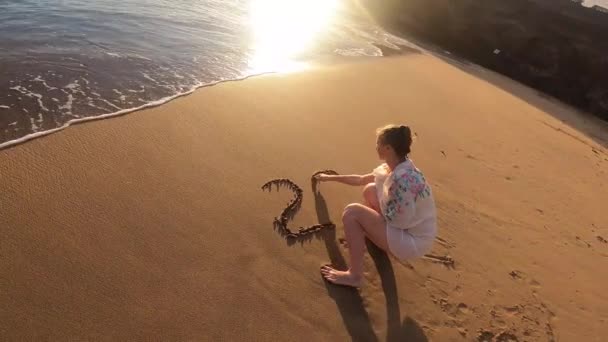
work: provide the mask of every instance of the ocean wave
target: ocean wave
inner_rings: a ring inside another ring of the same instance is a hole
[[[186,1],[100,0],[93,3],[81,0],[58,3],[50,0],[29,1],[9,4],[0,1],[0,49],[8,52],[0,57],[0,63],[5,67],[0,73],[0,127],[0,148],[58,131],[76,123],[110,117],[161,104],[199,88],[225,81],[238,80],[258,74],[285,70],[285,66],[322,60],[329,56],[382,56],[381,46],[395,49],[413,45],[384,31],[373,23],[333,0],[340,12],[333,13],[334,19],[317,37],[301,37],[306,28],[286,27],[292,24],[279,13],[270,15],[261,23],[252,23],[250,7],[272,4],[272,0],[238,0],[234,1],[206,0],[192,4]],[[331,1],[302,1],[300,11],[311,3],[323,6]],[[268,25],[268,20],[276,20],[277,27],[256,29],[255,25]],[[258,30],[271,36],[260,39]],[[301,48],[296,45],[296,38],[303,40]]]

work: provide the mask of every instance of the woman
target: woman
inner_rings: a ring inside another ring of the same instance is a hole
[[[321,174],[317,176],[317,181],[335,181],[350,185],[364,186],[363,195],[365,204],[349,204],[344,210],[342,218],[350,255],[350,268],[345,271],[339,271],[328,265],[321,267],[322,275],[329,281],[336,284],[357,287],[361,286],[363,270],[363,260],[366,237],[383,250],[392,254],[401,261],[421,257],[431,249],[436,233],[436,210],[432,192],[423,175],[408,157],[412,141],[411,130],[406,126],[390,125],[377,130],[377,141],[376,148],[379,158],[385,162],[368,175],[333,175]]]

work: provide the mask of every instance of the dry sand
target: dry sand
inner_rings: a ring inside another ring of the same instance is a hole
[[[427,55],[410,56],[322,67],[300,73],[265,76],[206,88],[162,106],[117,118],[80,125],[0,152],[0,340],[203,340],[316,341],[320,340],[469,341],[494,336],[495,341],[604,341],[608,332],[608,244],[608,240],[607,129],[592,119],[489,72],[454,66]],[[360,291],[325,284],[319,273],[319,265],[329,261],[340,264],[348,254],[338,240],[343,234],[339,215],[347,203],[360,201],[360,189],[337,184],[322,184],[320,196],[313,196],[308,178],[317,169],[332,168],[344,173],[367,173],[379,164],[375,154],[375,128],[390,122],[409,124],[417,134],[412,157],[433,185],[439,210],[440,233],[432,254],[455,258],[454,269],[426,259],[403,265],[377,251],[366,257],[366,283]],[[332,219],[339,227],[301,243],[289,244],[272,229],[272,218],[278,215],[292,194],[261,192],[260,185],[274,177],[290,177],[305,189],[303,206],[293,225],[304,225]]]

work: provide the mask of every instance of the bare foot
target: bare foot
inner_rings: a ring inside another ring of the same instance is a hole
[[[361,276],[357,276],[353,275],[350,271],[340,271],[335,269],[328,265],[326,265],[321,267],[321,272],[324,278],[328,281],[335,284],[340,285],[348,286],[357,288],[361,286],[362,281]]]

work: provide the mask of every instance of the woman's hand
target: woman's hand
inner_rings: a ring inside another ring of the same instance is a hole
[[[322,173],[315,176],[314,179],[319,182],[323,182],[331,180],[332,176],[333,175],[324,174]]]

